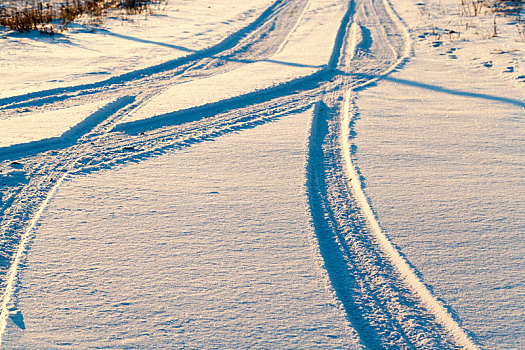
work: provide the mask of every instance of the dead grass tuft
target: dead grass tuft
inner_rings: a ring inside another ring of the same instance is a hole
[[[154,4],[158,5],[167,4],[167,0],[75,0],[71,1],[67,1],[55,7],[50,3],[45,3],[39,2],[32,5],[26,3],[24,8],[5,8],[0,6],[0,25],[22,33],[37,30],[51,34],[57,31],[61,31],[67,29],[68,25],[83,15],[89,16],[100,21],[100,19],[107,15],[108,11],[118,9],[122,10],[121,15],[133,15],[145,13],[152,13],[150,6]]]

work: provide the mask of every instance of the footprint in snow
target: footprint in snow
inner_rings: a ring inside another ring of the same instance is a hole
[[[16,325],[23,330],[27,329],[26,328],[21,311],[17,309],[10,309],[9,312],[9,317],[13,322]]]
[[[20,163],[16,161],[12,161],[14,162],[11,162],[10,166],[13,168],[18,169],[22,169],[23,167],[24,166]]]
[[[28,181],[26,177],[25,172],[20,170],[10,170],[8,171],[0,174],[0,185],[11,186],[11,185],[15,185],[21,183],[27,183]]]

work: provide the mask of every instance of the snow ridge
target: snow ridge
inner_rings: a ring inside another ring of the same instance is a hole
[[[120,109],[134,101],[134,97],[130,96],[124,96],[108,104],[92,114],[60,136],[43,139],[38,141],[28,142],[0,148],[0,160],[15,159],[25,156],[41,153],[47,150],[54,150],[67,147],[76,143],[79,138],[86,134],[102,121],[106,119],[108,114],[111,115]]]
[[[411,287],[415,293],[417,293],[425,305],[436,317],[437,321],[443,325],[454,337],[457,343],[466,349],[477,349],[477,347],[463,330],[417,276],[380,228],[379,224],[366,196],[363,191],[360,178],[351,160],[350,154],[350,101],[352,97],[352,91],[348,89],[345,98],[341,120],[341,151],[343,156],[345,173],[346,176],[358,203],[375,238],[379,243],[382,250],[386,253],[403,277]]]

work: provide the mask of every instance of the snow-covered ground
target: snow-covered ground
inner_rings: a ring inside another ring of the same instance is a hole
[[[5,348],[168,347],[443,348],[523,348],[523,271],[524,157],[523,141],[525,43],[511,17],[496,16],[496,38],[493,12],[470,17],[455,0],[415,2],[408,0],[381,1],[305,0],[233,2],[172,1],[161,15],[132,21],[109,19],[102,30],[78,21],[69,32],[53,37],[2,32],[0,58],[0,191],[2,222],[0,330]],[[363,179],[352,172],[356,166]]]
[[[106,348],[356,348],[356,339],[331,288],[316,247],[315,235],[311,225],[305,186],[305,167],[309,127],[312,110],[269,124],[195,145],[182,152],[170,153],[136,164],[67,180],[44,213],[30,245],[30,251],[20,275],[19,308],[22,312],[24,329],[10,320],[2,345],[4,349]]]
[[[221,1],[197,0],[178,0],[159,10],[153,9],[158,15],[150,16],[130,16],[127,21],[116,17],[105,20],[101,28],[92,24],[89,18],[84,18],[73,24],[69,31],[51,36],[28,33],[23,34],[17,33],[0,32],[0,38],[2,50],[0,54],[0,98],[41,90],[97,82],[114,76],[163,63],[208,47],[222,40],[228,35],[251,23],[265,9],[271,4],[272,0],[254,0],[249,2],[238,0]]]
[[[490,46],[499,45],[524,50],[525,44],[507,39],[504,43],[502,38],[484,39],[480,47],[469,42],[447,42],[444,48],[430,46],[427,40],[416,40],[415,55],[403,68],[372,87],[359,93],[353,140],[355,161],[365,180],[367,193],[384,230],[422,275],[425,282],[432,286],[434,293],[455,311],[464,326],[482,347],[488,349],[516,349],[525,347],[523,325],[525,305],[524,255],[525,213],[525,86],[517,82],[511,83],[496,72],[484,71],[472,63],[492,57]],[[414,28],[423,28],[426,17],[407,16]],[[406,4],[399,4],[397,8],[411,10]],[[477,53],[478,59],[473,60],[468,51]],[[420,38],[422,29],[418,29],[412,34]],[[451,50],[449,55],[441,55],[443,50]],[[524,58],[522,50],[518,59],[523,63]],[[457,51],[449,49],[455,46],[463,47]]]

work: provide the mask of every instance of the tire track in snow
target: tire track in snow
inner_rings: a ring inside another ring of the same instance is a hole
[[[402,33],[405,45],[390,44],[384,20],[386,16],[379,16],[380,7],[376,7],[372,1],[363,1],[348,32],[347,55],[339,60],[339,69],[345,71],[349,63],[353,68],[354,80],[347,81],[348,89],[329,93],[316,106],[310,142],[308,177],[310,204],[321,251],[335,291],[344,306],[350,321],[360,336],[364,346],[368,348],[430,348],[434,349],[455,348],[476,349],[477,347],[439,301],[430,292],[382,231],[363,191],[361,182],[350,158],[350,105],[354,91],[374,82],[403,64],[410,51],[409,33],[385,0],[383,9]],[[375,69],[376,77],[366,81],[359,81],[359,75],[367,72],[370,68]],[[374,25],[374,18],[383,20],[382,26]],[[368,63],[383,59],[383,66]],[[374,52],[361,52],[363,47]],[[365,29],[370,36],[363,37]]]
[[[283,39],[278,29],[282,27],[284,31],[296,24],[299,19],[293,16],[278,15],[285,13],[294,7],[300,8],[306,6],[306,0],[293,0],[287,1],[277,0],[260,15],[255,21],[224,39],[219,43],[208,48],[158,65],[133,71],[98,82],[68,87],[45,90],[0,99],[0,110],[7,110],[31,107],[39,107],[87,95],[91,95],[102,92],[106,94],[111,90],[130,89],[137,85],[159,84],[164,80],[170,80],[163,85],[172,85],[176,77],[193,71],[193,77],[204,70],[209,77],[211,68],[217,68],[213,66],[204,67],[202,62],[221,61],[218,67],[226,68],[230,65],[241,64],[249,62],[251,56],[261,60],[272,54]],[[219,69],[219,73],[224,71]]]
[[[288,42],[293,33],[294,33],[304,17],[305,14],[310,6],[311,0],[307,0],[306,4],[305,4],[303,9],[295,24],[281,43],[276,51],[276,53],[280,53]],[[293,7],[291,11],[295,11]]]
[[[363,186],[350,157],[350,103],[352,91],[348,90],[345,95],[344,103],[341,120],[341,152],[343,155],[345,175],[347,178],[357,202],[365,217],[371,232],[379,243],[380,247],[386,254],[414,292],[420,297],[426,308],[436,316],[437,321],[443,325],[446,330],[452,334],[458,344],[467,349],[478,349],[464,331],[452,317],[439,300],[434,296],[417,276],[415,272],[400,254],[381,229],[375,215],[370,206],[368,199],[362,190]]]
[[[106,105],[90,115],[60,136],[48,138],[37,141],[22,143],[0,149],[0,161],[8,159],[15,159],[28,156],[50,150],[65,148],[76,143],[83,136],[93,131],[97,126],[119,110],[130,104],[134,101],[134,97],[128,96],[124,96]]]
[[[29,221],[21,234],[17,236],[6,237],[5,233],[11,230],[17,230],[21,223],[16,220],[2,220],[2,229],[3,237],[2,241],[3,249],[2,253],[6,253],[7,245],[14,248],[11,260],[9,267],[5,273],[3,292],[0,301],[0,348],[8,317],[15,317],[20,313],[13,301],[20,265],[25,254],[27,245],[44,210],[64,180],[75,167],[75,165],[79,159],[78,154],[81,152],[74,152],[73,155],[66,158],[66,164],[60,170],[56,180],[53,180],[54,186],[47,186],[45,195],[42,201],[38,205],[34,214],[28,216]],[[132,96],[124,96],[102,108],[91,116],[93,117],[76,130],[72,130],[62,142],[71,142],[69,139],[75,137],[82,138],[82,134],[77,134],[84,132],[83,128],[92,129],[96,128],[96,125],[111,115],[116,113],[134,100]],[[56,146],[61,140],[51,140],[51,144]],[[86,143],[81,143],[77,148],[88,147]],[[10,244],[5,240],[11,238],[16,240]],[[46,175],[44,181],[50,177]],[[45,142],[43,146],[49,146]],[[66,154],[70,151],[66,149]]]
[[[36,212],[32,217],[27,227],[21,236],[18,244],[18,248],[11,263],[11,265],[6,274],[6,278],[5,285],[0,305],[0,349],[2,345],[3,335],[5,331],[8,317],[16,317],[20,312],[12,301],[15,291],[19,271],[19,267],[26,252],[26,247],[30,240],[32,234],[44,210],[68,174],[66,171],[52,187],[43,201],[38,208]]]
[[[311,211],[321,253],[335,292],[345,308],[349,320],[358,333],[364,346],[371,349],[393,348],[456,349],[460,348],[477,349],[474,344],[437,299],[433,296],[382,232],[363,192],[359,178],[350,160],[349,137],[350,130],[346,123],[349,119],[350,98],[353,91],[349,90],[342,104],[341,91],[326,95],[317,105],[312,126],[308,164],[308,185]]]

